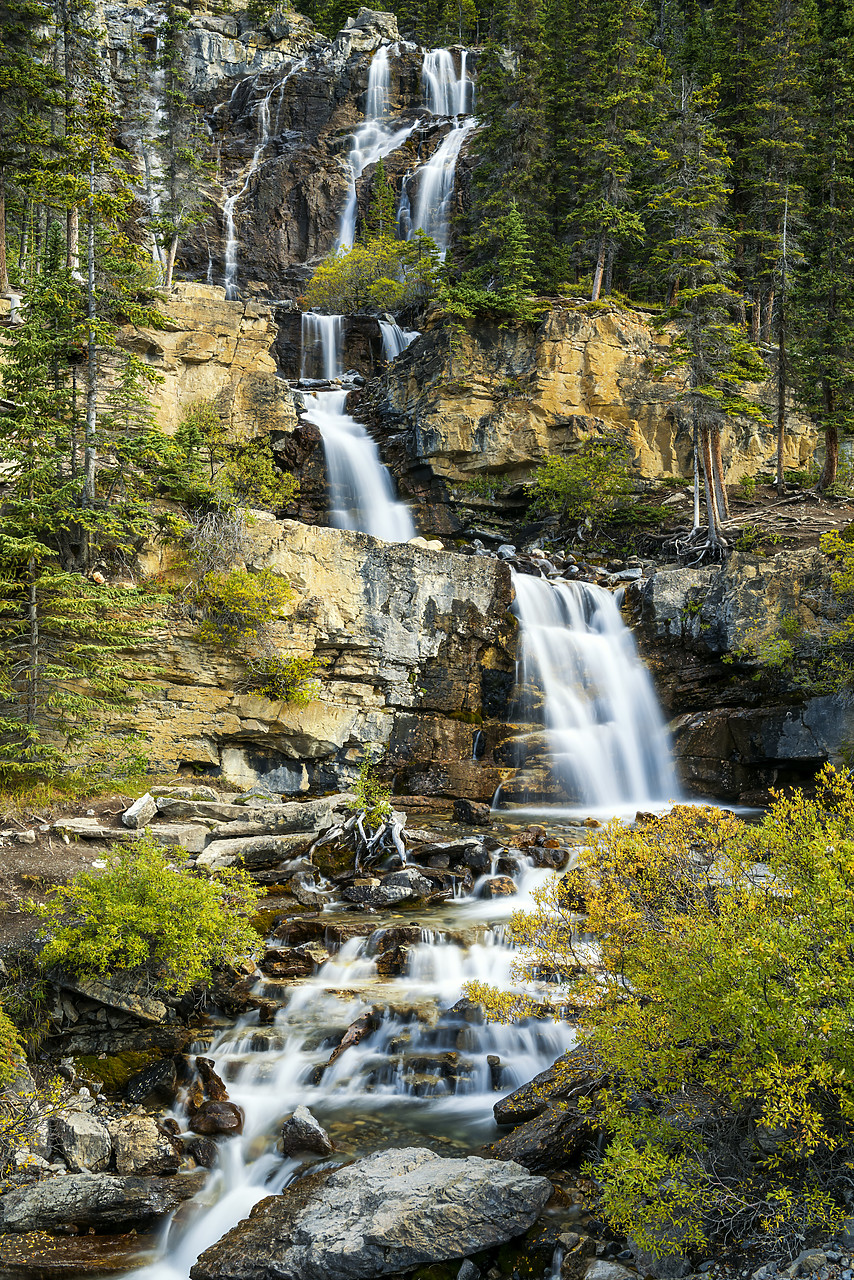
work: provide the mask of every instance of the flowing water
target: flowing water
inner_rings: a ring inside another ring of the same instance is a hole
[[[318,427],[323,440],[330,503],[329,520],[333,527],[364,532],[386,541],[404,542],[415,536],[415,527],[407,507],[396,498],[392,477],[382,462],[377,445],[364,427],[346,412],[348,388],[315,392],[305,395],[304,419]],[[301,375],[303,379],[319,378],[331,381],[342,376],[343,317],[309,312],[302,315]]]
[[[379,324],[383,345],[383,355],[386,362],[391,362],[405,350],[420,336],[418,331],[403,330],[395,322],[380,320]]]
[[[235,190],[224,201],[223,210],[226,238],[224,254],[224,283],[227,300],[237,299],[238,258],[239,242],[236,225],[236,207],[249,188],[250,182],[262,162],[268,146],[278,129],[278,111],[275,130],[271,129],[270,105],[274,95],[278,94],[278,105],[280,110],[285,85],[292,76],[306,65],[305,60],[299,60],[279,80],[275,82],[258,102],[256,143],[252,158],[238,182]]]
[[[527,766],[538,761],[550,777],[549,798],[609,814],[665,805],[679,796],[666,731],[650,676],[637,655],[631,633],[624,625],[613,593],[588,583],[547,580],[524,574],[514,574],[515,600],[513,607],[521,628],[521,653],[516,678],[521,721],[530,728],[519,741]]]

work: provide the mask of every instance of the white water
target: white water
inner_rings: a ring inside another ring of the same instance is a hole
[[[472,119],[461,120],[445,137],[426,165],[419,171],[417,193],[411,217],[411,228],[408,239],[417,231],[421,230],[435,241],[441,256],[445,257],[450,244],[451,212],[455,188],[456,168],[462,146],[477,123]]]
[[[145,193],[152,219],[158,218],[161,206],[161,186],[163,179],[163,167],[159,149],[160,138],[165,118],[165,75],[160,62],[162,51],[162,37],[158,34],[155,38],[155,51],[149,86],[143,92],[143,107],[148,116],[147,137],[144,132],[140,139],[140,148],[143,162]],[[151,261],[163,271],[166,264],[165,254],[156,234],[151,232]]]
[[[339,390],[315,392],[305,397],[307,406],[301,417],[317,426],[323,439],[330,501],[329,519],[333,527],[364,532],[386,541],[404,542],[415,536],[415,527],[407,507],[396,498],[392,478],[382,462],[378,448],[364,426],[346,412],[347,388]],[[302,315],[301,377],[334,380],[342,375],[343,317],[309,312]]]
[[[447,49],[425,50],[422,66],[422,79],[427,109],[435,116],[454,116],[467,114],[471,111],[473,86],[467,74],[467,51],[463,50],[461,54],[459,76],[456,71],[452,53]]]
[[[196,1202],[197,1211],[188,1228],[170,1230],[163,1260],[135,1273],[136,1280],[186,1280],[196,1257],[245,1216],[262,1197],[282,1191],[299,1165],[278,1155],[275,1144],[282,1121],[302,1102],[327,1126],[368,1119],[376,1136],[367,1138],[368,1146],[421,1144],[440,1135],[461,1150],[471,1150],[494,1135],[493,1103],[546,1067],[574,1042],[567,1024],[533,1020],[513,1025],[471,1023],[453,1009],[464,981],[480,977],[508,990],[510,953],[496,932],[484,932],[483,941],[464,948],[437,937],[413,947],[405,974],[379,985],[374,960],[381,930],[370,939],[352,939],[308,981],[292,988],[272,1027],[260,1027],[254,1014],[223,1033],[210,1052],[233,1100],[246,1112],[243,1135],[220,1143],[220,1164]],[[377,1027],[344,1052],[316,1080],[315,1073],[330,1058],[331,1046],[345,1029],[374,1006],[382,1009]],[[487,1055],[501,1059],[496,1082]]]
[[[346,249],[353,245],[355,238],[357,207],[356,183],[365,169],[398,148],[417,127],[417,121],[393,130],[387,122],[389,103],[389,62],[390,46],[383,46],[375,53],[370,66],[364,123],[354,133],[347,161],[350,172],[347,198],[342,216],[336,250]]]
[[[384,359],[388,362],[392,361],[404,351],[419,335],[418,331],[403,330],[394,321],[378,320],[382,338]]]
[[[566,801],[612,813],[664,804],[678,798],[678,785],[673,767],[667,735],[650,676],[638,658],[630,631],[624,626],[614,596],[603,588],[586,583],[552,582],[525,574],[514,574],[515,606],[521,629],[521,654],[516,677],[525,721],[532,726],[534,740],[545,731],[548,767]]]
[[[276,125],[278,130],[278,117],[285,85],[290,78],[305,65],[305,60],[300,60],[278,81],[274,83],[258,103],[256,144],[251,161],[241,176],[234,192],[225,199],[223,209],[226,237],[224,283],[227,299],[234,300],[237,296],[237,282],[239,239],[237,234],[235,212],[238,203],[246,192],[255,173],[263,160],[264,154],[274,134],[271,130],[270,103],[275,93],[279,98]]]

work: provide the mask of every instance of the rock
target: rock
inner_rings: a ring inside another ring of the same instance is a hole
[[[584,1280],[637,1280],[637,1275],[625,1267],[615,1262],[599,1259],[593,1259],[588,1264],[584,1273]]]
[[[174,847],[179,848],[190,854],[200,854],[204,849],[209,837],[208,827],[196,824],[159,823],[149,827],[146,834],[158,843],[168,847]]]
[[[334,1148],[328,1135],[307,1107],[300,1105],[289,1119],[284,1122],[282,1132],[283,1154],[291,1156],[306,1152],[322,1156],[330,1155]]]
[[[489,826],[491,822],[491,812],[489,804],[463,799],[454,800],[453,815],[456,821],[468,825]]]
[[[146,793],[132,804],[122,815],[122,823],[129,828],[136,829],[145,827],[156,815],[158,811],[157,801],[151,793]]]
[[[596,1059],[584,1045],[561,1057],[551,1066],[495,1104],[493,1111],[496,1122],[500,1125],[518,1125],[539,1116],[554,1102],[564,1101],[578,1095],[590,1094],[607,1081]]]
[[[304,834],[262,835],[231,839],[212,840],[197,860],[197,866],[213,870],[239,863],[248,870],[272,867],[283,860],[294,857],[304,851],[312,836]]]
[[[62,1111],[55,1117],[54,1130],[56,1143],[68,1167],[74,1172],[90,1171],[97,1172],[106,1168],[111,1158],[112,1146],[109,1132],[105,1124],[85,1112],[75,1111]]]
[[[161,1023],[166,1020],[169,1012],[165,1004],[147,994],[150,983],[150,975],[147,970],[131,970],[118,973],[102,979],[80,979],[68,974],[62,974],[58,980],[63,989],[78,993],[107,1007],[126,1013],[143,1022]]]
[[[162,786],[152,786],[149,793],[154,797],[167,797],[186,800],[202,800],[217,801],[221,798],[213,788],[204,786],[178,786],[174,787]]]
[[[156,1262],[159,1240],[157,1235],[121,1234],[47,1236],[40,1232],[4,1236],[0,1249],[0,1280],[76,1280],[80,1277],[104,1276],[109,1278]]]
[[[820,1271],[826,1266],[828,1259],[826,1254],[822,1249],[812,1248],[800,1252],[784,1273],[793,1280],[797,1277],[812,1275]],[[683,1276],[684,1272],[678,1274]]]
[[[597,1132],[595,1116],[580,1114],[573,1109],[550,1108],[535,1118],[519,1126],[488,1148],[488,1152],[494,1159],[513,1161],[534,1172],[545,1172],[562,1169],[578,1155],[585,1143],[590,1142]]]
[[[205,1092],[208,1098],[215,1102],[228,1101],[228,1091],[220,1076],[216,1072],[213,1060],[202,1056],[196,1056],[195,1065],[204,1087]]]
[[[481,1280],[482,1272],[470,1259],[465,1259],[461,1265],[455,1280]]]
[[[243,1124],[243,1113],[234,1103],[222,1101],[205,1101],[191,1117],[189,1126],[195,1133],[203,1135],[238,1134],[242,1132]]]
[[[198,1177],[151,1178],[121,1177],[106,1174],[74,1173],[61,1177],[53,1177],[34,1185],[13,1190],[0,1197],[0,1232],[54,1231],[66,1225],[100,1230],[141,1225],[172,1211],[184,1200],[190,1198],[200,1190],[203,1180]]]
[[[177,1171],[182,1161],[183,1149],[180,1141],[163,1133],[153,1118],[148,1116],[129,1116],[108,1125],[115,1153],[115,1166],[118,1174],[143,1176],[172,1174]]]
[[[192,1138],[184,1140],[184,1154],[195,1160],[196,1164],[205,1168],[212,1168],[216,1163],[218,1156],[218,1148],[216,1143],[211,1137],[196,1136]]]
[[[302,872],[289,880],[288,889],[296,898],[301,905],[311,908],[322,908],[329,900],[328,895],[317,889],[313,874]]]
[[[692,1269],[689,1260],[680,1247],[683,1236],[678,1227],[671,1230],[663,1229],[657,1233],[660,1247],[659,1251],[647,1250],[640,1247],[629,1237],[627,1244],[632,1253],[637,1267],[642,1275],[653,1277],[657,1280],[679,1280],[690,1273]]]
[[[139,830],[130,830],[123,827],[117,828],[105,827],[97,818],[83,816],[63,818],[53,824],[53,829],[62,835],[70,837],[112,843],[131,843],[141,838],[143,833]]]
[[[510,876],[496,876],[486,880],[480,890],[480,896],[485,899],[491,899],[515,895],[518,891],[517,885]]]
[[[462,1257],[508,1240],[528,1230],[551,1196],[551,1184],[509,1164],[501,1166],[478,1158],[446,1159],[420,1147],[381,1152],[327,1175],[306,1179],[257,1205],[252,1214],[202,1255],[191,1271],[192,1280],[261,1280],[274,1274],[281,1280],[351,1280],[397,1274],[425,1264]]]
[[[125,1090],[125,1097],[132,1104],[155,1102],[168,1105],[176,1098],[178,1087],[178,1074],[174,1058],[167,1058],[154,1063],[129,1078]]]

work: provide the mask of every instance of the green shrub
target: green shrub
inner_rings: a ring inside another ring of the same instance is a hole
[[[757,485],[756,477],[752,475],[746,474],[740,478],[738,482],[742,497],[746,499],[752,498],[755,493]]]
[[[422,232],[417,232],[410,241],[399,241],[388,235],[376,235],[361,243],[342,249],[318,265],[306,289],[305,302],[307,307],[331,313],[349,313],[360,311],[395,312],[409,306],[425,303],[436,295],[444,271],[435,243]]]
[[[101,873],[83,872],[56,889],[47,904],[33,908],[47,925],[41,959],[44,969],[60,968],[87,979],[144,966],[157,973],[157,986],[179,994],[210,980],[215,966],[250,958],[259,941],[247,920],[257,907],[259,892],[245,873],[231,871],[207,878],[172,865],[167,852],[147,836],[133,845],[115,846],[108,858],[108,869]]]
[[[569,522],[590,522],[594,527],[602,524],[623,504],[632,487],[628,449],[624,441],[614,434],[587,441],[578,453],[568,457],[550,457],[536,472],[534,491],[535,506],[542,511],[548,511]]]
[[[370,755],[366,755],[362,762],[358,779],[355,785],[356,801],[354,805],[355,811],[364,813],[366,825],[375,829],[380,826],[391,816],[392,810],[390,789],[377,778],[375,763]]]
[[[723,811],[683,807],[631,829],[614,820],[592,838],[578,868],[540,891],[534,912],[517,912],[510,923],[511,939],[521,950],[518,977],[556,975],[556,996],[578,1008],[582,1036],[611,1076],[599,1119],[610,1140],[603,1162],[592,1171],[602,1187],[602,1209],[614,1228],[656,1252],[667,1236],[706,1249],[711,1238],[725,1244],[758,1234],[764,1257],[799,1249],[805,1233],[832,1231],[844,1214],[854,1151],[854,868],[854,776],[828,767],[820,774],[815,795],[778,796],[763,821],[752,826]],[[531,1012],[531,1002],[472,986],[468,991],[500,1016]],[[584,933],[596,935],[600,950],[594,955],[576,933],[578,899],[587,903]]]
[[[199,638],[204,642],[219,645],[231,651],[243,651],[250,642],[263,638],[275,616],[293,599],[293,592],[286,580],[268,570],[254,574],[244,569],[228,572],[209,572],[194,585],[193,603],[206,614],[198,627]]]
[[[321,665],[320,660],[312,656],[287,656],[275,654],[255,659],[249,663],[248,674],[243,686],[246,690],[260,693],[272,700],[280,700],[299,707],[307,705],[319,695],[321,685],[315,677]]]
[[[20,1072],[23,1056],[23,1046],[21,1038],[16,1027],[0,1004],[0,1089],[13,1081]]]

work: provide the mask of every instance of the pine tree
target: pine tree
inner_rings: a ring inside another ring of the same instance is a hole
[[[370,203],[366,219],[366,238],[394,238],[396,229],[396,207],[397,203],[394,190],[387,178],[383,158],[377,161],[372,177]]]
[[[699,533],[699,486],[701,469],[704,481],[709,536],[701,548],[718,555],[725,544],[720,522],[727,512],[720,453],[720,427],[730,414],[747,414],[765,421],[761,412],[742,395],[743,382],[763,376],[764,367],[748,341],[744,327],[734,322],[731,315],[739,299],[733,267],[733,236],[724,223],[728,202],[730,161],[723,141],[712,120],[717,103],[715,89],[699,90],[683,79],[673,100],[669,131],[654,152],[660,178],[648,210],[653,241],[652,260],[669,303],[668,318],[676,322],[680,331],[672,347],[673,360],[687,371],[685,398],[692,426],[694,457],[694,534]]]
[[[793,291],[792,356],[801,402],[825,430],[825,463],[817,487],[823,493],[836,482],[839,432],[854,430],[854,65],[850,54],[854,37],[854,4],[849,0],[823,0],[820,11],[820,40],[815,92],[817,114],[813,160],[808,180],[806,226],[803,236],[804,262]]]

